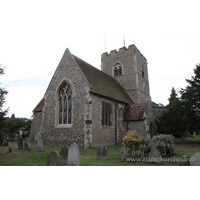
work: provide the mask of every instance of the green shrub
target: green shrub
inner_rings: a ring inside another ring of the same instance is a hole
[[[175,139],[174,136],[171,135],[161,134],[157,136],[155,136],[151,139],[155,141],[155,144],[162,157],[169,156],[170,156],[174,153],[175,149],[174,140]],[[151,147],[152,143],[152,141],[150,145]]]
[[[123,139],[123,143],[122,144],[124,147],[129,149],[130,150],[134,150],[132,149],[138,150],[139,148],[139,140],[140,136],[135,132],[137,131],[129,131],[125,136]]]
[[[139,150],[145,154],[148,154],[149,153],[151,149],[150,144],[150,139],[146,137],[142,138],[140,138],[139,141]]]
[[[134,141],[134,145],[131,143],[132,144],[128,147],[130,148],[122,147],[120,151],[122,161],[123,160],[127,160],[125,159],[129,158],[128,160],[133,158],[134,159],[140,159],[147,158],[151,148],[150,149],[149,142],[150,144],[150,139],[148,138],[139,138],[139,140],[136,140],[137,142]],[[135,137],[135,132],[133,133],[126,134],[129,136],[127,140],[130,141],[130,135],[132,136],[131,139],[134,135]],[[131,141],[133,141],[132,139]]]
[[[142,161],[142,159],[147,157],[149,155],[147,154],[146,154],[143,152],[139,150],[131,149],[133,150],[128,150],[127,148],[123,147],[122,147],[120,151],[121,157],[121,159],[129,162],[134,162],[134,159],[141,159],[141,163]]]

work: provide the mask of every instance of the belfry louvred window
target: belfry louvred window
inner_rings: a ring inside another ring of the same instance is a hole
[[[66,82],[61,88],[59,92],[59,124],[71,124],[72,118],[71,120],[72,116],[72,91],[70,87]]]
[[[122,75],[122,67],[120,63],[116,63],[118,64],[115,64],[114,69],[114,76],[117,76]]]

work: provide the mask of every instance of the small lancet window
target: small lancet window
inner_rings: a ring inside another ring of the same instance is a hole
[[[122,75],[122,67],[120,63],[116,63],[118,64],[115,64],[114,71],[114,76],[117,76]]]
[[[61,88],[59,92],[59,110],[58,108],[59,112],[59,124],[71,124],[72,107],[72,91],[70,87],[66,82]]]
[[[143,65],[141,71],[142,69],[142,76],[144,79],[144,68]]]

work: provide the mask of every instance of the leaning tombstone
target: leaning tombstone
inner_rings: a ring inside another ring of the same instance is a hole
[[[79,166],[80,164],[80,153],[78,145],[75,143],[74,143],[70,145],[68,152],[68,166]]]
[[[21,137],[18,135],[17,134],[17,139],[18,147],[19,149],[23,149],[23,145]]]
[[[30,147],[29,140],[26,136],[24,139],[23,137],[23,141],[25,150],[30,150]]]
[[[148,160],[149,162],[162,163],[162,155],[161,157],[159,150],[158,152],[157,148],[155,144],[155,140],[152,139],[152,145],[150,153],[149,151]]]
[[[12,153],[12,149],[13,148],[9,147],[9,152]]]
[[[63,165],[67,163],[66,162],[68,155],[68,146],[65,146],[61,147],[61,149],[59,155],[63,156],[62,157],[62,163]]]
[[[47,166],[61,166],[62,164],[62,156],[57,153],[59,152],[55,151],[52,151],[51,153],[47,155]]]
[[[200,166],[200,153],[195,153],[197,154],[193,154],[195,155],[191,157],[190,160],[190,166]]]
[[[43,142],[41,138],[39,140],[38,138],[37,149],[40,153],[41,152],[43,151]]]
[[[107,146],[102,144],[98,146],[97,149],[97,159],[104,160],[108,159],[107,158]]]

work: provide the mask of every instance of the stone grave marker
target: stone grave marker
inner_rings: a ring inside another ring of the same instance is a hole
[[[23,137],[23,141],[25,150],[30,150],[30,147],[29,140],[26,136],[24,139]]]
[[[193,154],[195,155],[191,157],[190,160],[190,166],[200,166],[200,153],[195,153],[197,154]]]
[[[67,163],[66,162],[68,155],[68,146],[65,146],[61,147],[61,149],[59,155],[63,156],[62,157],[62,163],[63,165]]]
[[[8,146],[8,142],[6,136],[4,136],[3,143],[4,146]]]
[[[155,140],[152,139],[152,144],[151,151],[149,153],[148,157],[148,161],[151,162],[162,163],[162,155],[161,157],[159,150],[158,152],[157,148],[155,144]]]
[[[97,159],[104,160],[108,159],[107,158],[107,146],[103,144],[102,144],[98,146],[97,149]]]
[[[9,147],[9,152],[12,153],[12,149],[13,148]]]
[[[37,141],[40,139],[41,139],[40,131],[39,133],[38,131],[36,135],[35,133],[35,137],[34,140]]]
[[[38,139],[37,147],[37,151],[42,152],[43,150],[43,141],[40,137],[40,139]]]
[[[47,166],[61,166],[62,164],[62,156],[60,155],[59,154],[57,151],[52,151],[51,153],[47,155]]]
[[[17,139],[18,147],[19,149],[23,149],[23,145],[21,137],[18,135],[17,134]]]
[[[78,145],[75,143],[74,143],[70,145],[68,152],[68,166],[79,166],[80,164],[80,153]]]

